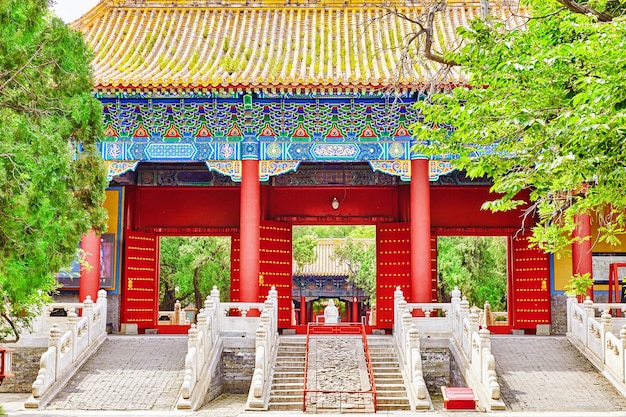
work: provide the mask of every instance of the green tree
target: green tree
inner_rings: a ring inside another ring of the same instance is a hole
[[[438,263],[437,267],[442,296],[447,297],[456,285],[471,304],[481,307],[488,301],[493,311],[505,311],[507,288],[506,241],[504,237],[440,236],[438,240]]]
[[[226,237],[160,237],[160,310],[173,310],[176,300],[180,301],[183,307],[192,303],[199,309],[203,307],[204,301],[214,285],[219,289],[221,301],[228,301],[230,294],[230,239]]]
[[[347,237],[342,244],[336,245],[333,250],[332,260],[338,260],[346,266],[349,272],[348,281],[353,283],[356,287],[362,289],[369,296],[371,300],[374,300],[376,295],[376,252],[374,243],[358,239]]]
[[[80,34],[49,14],[47,0],[5,0],[0,2],[0,184],[0,293],[4,299],[0,302],[0,339],[18,339],[21,331],[27,327],[38,306],[47,300],[47,295],[57,287],[54,273],[69,265],[75,255],[81,235],[91,229],[102,232],[107,215],[102,205],[107,184],[105,167],[96,146],[102,127],[102,106],[91,94],[92,82],[89,53]]]
[[[317,254],[315,251],[317,244],[317,236],[314,231],[312,234],[299,234],[293,238],[293,260],[296,264],[296,274],[301,275],[305,266],[316,262],[317,258]]]
[[[472,177],[487,176],[493,180],[494,199],[484,204],[483,208],[495,211],[523,207],[527,216],[537,220],[531,240],[546,250],[555,252],[570,246],[577,214],[589,214],[598,228],[600,241],[619,244],[618,235],[626,232],[626,162],[626,44],[626,3],[618,0],[593,0],[577,2],[570,0],[528,0],[530,15],[524,27],[511,27],[493,17],[473,21],[469,27],[459,28],[458,33],[463,39],[463,46],[455,52],[446,51],[438,56],[439,62],[455,66],[469,76],[469,82],[452,90],[429,95],[419,105],[425,121],[415,128],[418,138],[427,142],[415,150],[430,156],[455,155],[454,164]],[[525,202],[517,196],[524,190],[530,191],[530,201]]]

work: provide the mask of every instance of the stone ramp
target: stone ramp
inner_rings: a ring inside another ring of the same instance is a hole
[[[501,389],[501,395],[509,410],[515,412],[612,412],[626,410],[626,400],[600,372],[563,336],[501,336],[491,335],[492,352],[496,361],[496,369]]]
[[[187,336],[165,336],[151,335],[125,336],[109,335],[98,351],[92,356],[48,406],[48,410],[169,410],[173,408],[184,377],[184,359],[187,352]]]

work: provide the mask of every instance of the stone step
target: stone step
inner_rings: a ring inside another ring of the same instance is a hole
[[[299,400],[301,401],[285,402],[279,401],[275,402],[270,399],[269,406],[269,410],[274,411],[286,411],[295,410],[302,411],[302,399]]]
[[[407,395],[406,391],[403,386],[401,390],[395,389],[384,389],[378,386],[376,386],[376,391],[378,396],[379,393],[384,399],[385,397],[402,398],[407,399]]]
[[[296,364],[302,366],[303,366],[305,362],[305,358],[302,356],[282,356],[277,358],[275,362],[276,365],[291,364]]]
[[[377,400],[377,412],[386,411],[399,411],[410,410],[410,405],[407,399],[407,403],[382,403]]]
[[[400,376],[401,378],[402,373],[401,373],[399,368],[397,369],[386,372],[374,372],[375,377],[386,378],[392,378]]]
[[[377,392],[376,400],[377,402],[377,406],[384,405],[404,405],[409,406],[410,404],[407,397],[400,397],[380,395],[379,396]]]
[[[283,355],[293,355],[302,356],[306,353],[306,349],[304,348],[288,347],[281,346],[278,348],[278,352]]]
[[[270,398],[269,407],[270,411],[276,411],[295,410],[302,411],[302,396],[296,401],[285,401],[281,398]]]
[[[303,386],[303,381],[302,383],[292,382],[294,383],[288,382],[278,381],[272,385],[272,390],[291,390],[298,389],[302,390]]]
[[[374,381],[377,387],[380,385],[393,384],[399,384],[404,385],[404,381],[402,377],[400,376],[399,376],[395,378],[377,378],[375,375]]]
[[[277,357],[275,364],[280,365],[290,364],[295,365],[304,366],[305,360],[305,358],[301,357],[287,357],[283,356],[281,357]]]
[[[275,374],[276,373],[304,373],[304,366],[275,366],[273,369]]]
[[[382,355],[370,354],[370,359],[373,361],[383,361],[391,359],[392,360],[397,361],[397,356],[394,354],[386,354]]]
[[[297,393],[296,391],[296,393],[281,395],[274,396],[270,395],[270,404],[273,403],[295,403],[300,402],[298,403],[302,404],[303,398],[303,392]]]
[[[384,363],[373,363],[371,364],[372,368],[375,372],[378,371],[377,373],[399,373],[400,371],[400,365],[396,362],[397,363],[390,362],[386,362]]]
[[[274,373],[274,376],[273,381],[283,381],[287,379],[292,380],[297,380],[304,381],[304,372],[276,372],[278,373]]]
[[[270,392],[270,397],[272,398],[276,398],[282,401],[287,398],[291,399],[296,398],[298,397],[303,398],[303,390],[281,390],[277,389],[277,390],[272,389]]]

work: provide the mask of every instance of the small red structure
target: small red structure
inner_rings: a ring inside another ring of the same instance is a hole
[[[626,268],[626,263],[611,263],[609,266],[609,275],[608,298],[608,303],[618,303],[622,302],[622,293],[624,293],[624,289],[620,292],[619,272],[619,268]]]
[[[474,410],[476,407],[476,401],[473,390],[467,387],[447,387],[443,386],[442,389],[444,409],[449,410]]]
[[[14,377],[14,373],[12,371],[12,356],[14,349],[7,348],[3,346],[0,346],[0,386],[5,378],[9,378]]]

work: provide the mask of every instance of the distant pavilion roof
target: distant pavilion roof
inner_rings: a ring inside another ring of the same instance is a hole
[[[305,265],[300,274],[297,273],[297,266],[295,262],[293,264],[293,272],[294,276],[327,277],[347,277],[350,273],[345,263],[332,258],[335,247],[344,243],[346,239],[342,238],[318,238],[318,243],[314,250],[318,258],[313,264]],[[364,243],[366,245],[375,245],[375,239],[357,238],[351,240]]]
[[[96,90],[156,90],[160,89],[242,91],[246,92],[265,91],[332,91],[369,92],[392,86],[410,90],[431,79],[440,66],[414,57],[415,65],[400,67],[401,41],[416,30],[415,24],[392,15],[385,16],[384,4],[411,18],[416,18],[422,10],[420,0],[365,3],[352,0],[338,2],[334,0],[269,0],[238,2],[231,0],[103,0],[71,25],[83,33],[95,52],[93,63]],[[480,1],[451,0],[449,5],[438,20],[434,48],[440,51],[444,42],[449,47],[459,43],[454,30],[480,14]],[[491,13],[502,19],[509,18],[508,24],[513,27],[524,24],[522,17],[512,16],[510,8],[492,6]],[[463,74],[450,72],[443,82],[455,84],[467,81]]]

